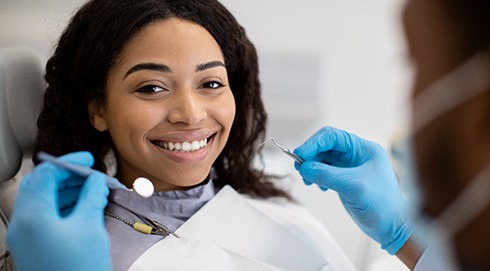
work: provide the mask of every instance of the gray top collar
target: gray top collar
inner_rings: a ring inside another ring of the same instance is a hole
[[[174,231],[184,223],[212,198],[216,193],[212,180],[189,190],[157,192],[149,198],[143,198],[131,191],[117,190],[112,190],[106,210],[130,222],[142,222],[138,216],[142,216],[156,221]],[[105,216],[106,227],[109,233],[111,241],[111,252],[114,270],[127,270],[136,259],[154,244],[164,237],[157,235],[148,235],[135,231],[133,228],[122,222],[109,216]]]

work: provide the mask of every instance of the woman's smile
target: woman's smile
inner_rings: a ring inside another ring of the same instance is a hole
[[[200,162],[204,160],[209,157],[210,151],[214,142],[213,139],[216,134],[215,132],[211,135],[206,137],[199,137],[192,139],[185,139],[180,140],[176,139],[170,140],[150,140],[151,143],[158,148],[158,152],[159,151],[170,160],[177,163],[195,163]]]

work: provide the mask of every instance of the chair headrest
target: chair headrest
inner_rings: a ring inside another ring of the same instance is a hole
[[[40,109],[45,86],[43,76],[41,61],[34,52],[27,48],[23,47],[5,47],[0,49],[0,181],[10,180],[17,173],[21,165],[23,156],[32,153],[37,130],[36,124]]]

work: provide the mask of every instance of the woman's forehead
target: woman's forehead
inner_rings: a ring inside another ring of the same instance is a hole
[[[224,57],[220,47],[211,34],[203,27],[195,23],[185,20],[174,18],[157,21],[146,26],[135,34],[126,42],[115,66],[118,67],[127,67],[135,65],[139,63],[156,62],[162,63],[174,69],[184,66],[193,66],[214,61],[219,61],[224,63]]]

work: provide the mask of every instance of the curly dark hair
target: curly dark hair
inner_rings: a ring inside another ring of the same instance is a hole
[[[61,37],[53,55],[47,62],[45,78],[48,84],[45,94],[43,108],[37,123],[39,130],[36,142],[36,151],[44,151],[57,155],[83,150],[91,151],[95,158],[94,168],[105,171],[103,158],[112,145],[112,140],[107,132],[98,132],[90,123],[87,108],[88,101],[105,101],[105,87],[108,72],[116,62],[126,42],[137,32],[154,21],[175,18],[187,20],[201,25],[214,37],[223,52],[230,84],[236,103],[236,114],[228,142],[214,164],[217,177],[214,181],[217,188],[229,184],[238,191],[255,197],[264,198],[278,196],[290,199],[288,193],[272,184],[273,177],[253,167],[252,163],[259,148],[258,144],[264,140],[267,117],[261,98],[261,89],[259,79],[258,56],[255,48],[246,35],[245,31],[227,9],[216,0],[92,0],[81,7],[71,20]]]

